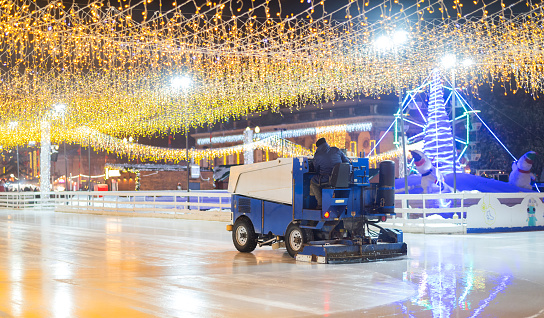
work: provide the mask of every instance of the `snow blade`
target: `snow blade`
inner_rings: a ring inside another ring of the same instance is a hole
[[[403,256],[407,254],[407,247],[406,243],[382,243],[358,245],[348,240],[342,240],[338,241],[324,241],[310,242],[309,245],[305,246],[301,252],[296,255],[296,261],[315,262],[325,264],[348,263],[359,263],[368,262],[390,258]]]

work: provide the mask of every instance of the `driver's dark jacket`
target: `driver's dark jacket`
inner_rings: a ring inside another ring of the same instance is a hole
[[[319,146],[316,150],[314,157],[314,164],[316,175],[311,179],[316,183],[328,183],[333,169],[336,164],[344,162],[349,162],[349,160],[343,152],[339,148],[335,147],[331,147],[326,143]]]

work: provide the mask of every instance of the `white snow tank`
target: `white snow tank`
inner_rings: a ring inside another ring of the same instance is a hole
[[[231,167],[228,189],[229,193],[242,195],[254,198],[287,204],[292,204],[292,180],[293,158],[281,158],[276,160],[271,161]]]

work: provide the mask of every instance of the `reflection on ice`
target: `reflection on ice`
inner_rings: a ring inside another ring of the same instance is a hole
[[[74,316],[73,309],[73,291],[70,284],[61,282],[55,285],[52,313],[54,317],[63,318],[68,318]]]
[[[23,268],[21,260],[21,254],[18,254],[17,251],[12,251],[14,252],[11,256],[10,264],[11,268],[10,273],[10,281],[14,282],[11,286],[11,300],[13,315],[17,316],[22,314],[22,307],[24,303],[23,289],[22,279],[23,281]]]
[[[403,280],[417,285],[417,292],[409,301],[397,303],[402,312],[411,317],[422,311],[431,311],[433,317],[479,317],[500,292],[504,291],[512,282],[512,274],[499,274],[475,270],[473,264],[452,264],[456,259],[461,263],[462,254],[455,259],[441,262],[429,268],[421,267],[419,261],[413,260],[409,262],[409,271],[404,273]],[[439,253],[439,258],[447,258],[445,254]],[[416,248],[416,255],[420,251]]]
[[[423,310],[431,310],[433,317],[455,317],[458,311],[466,312],[462,317],[478,317],[489,303],[502,291],[511,284],[511,275],[493,276],[486,272],[474,272],[472,267],[462,268],[455,268],[455,266],[450,264],[443,264],[428,270],[422,270],[406,273],[404,280],[417,284],[418,288],[417,294],[410,299],[410,303],[407,308],[405,303],[399,304],[406,314],[417,312]]]
[[[497,286],[493,289],[487,298],[480,302],[480,306],[474,311],[472,316],[470,317],[479,317],[481,312],[482,312],[497,295],[497,294],[505,289],[511,282],[510,283],[511,277],[509,276],[503,276],[501,280]]]

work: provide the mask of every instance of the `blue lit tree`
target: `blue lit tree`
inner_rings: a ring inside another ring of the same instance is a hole
[[[428,110],[427,123],[425,127],[425,131],[423,152],[432,160],[434,165],[444,174],[453,172],[453,142],[451,122],[446,113],[443,96],[443,86],[441,80],[440,74],[438,70],[433,70],[432,77]],[[456,162],[457,166],[457,171],[461,172],[459,162]]]

